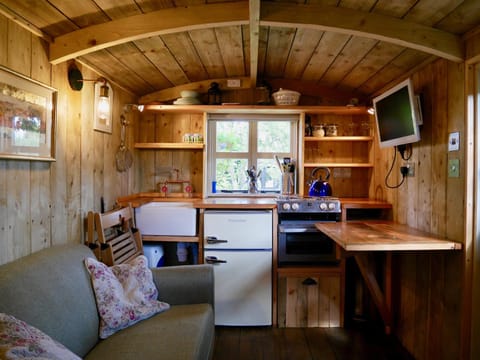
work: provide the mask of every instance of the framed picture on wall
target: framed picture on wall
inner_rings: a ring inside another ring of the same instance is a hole
[[[28,160],[55,161],[55,131],[57,90],[13,71],[0,65],[0,159],[11,159]]]

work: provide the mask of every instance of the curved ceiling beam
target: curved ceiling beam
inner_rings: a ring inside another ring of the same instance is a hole
[[[388,16],[344,8],[328,6],[262,2],[260,20],[260,25],[280,27],[301,27],[342,33],[376,39],[425,52],[456,62],[462,62],[464,58],[464,45],[461,37],[430,27]]]
[[[52,64],[58,64],[76,57],[116,45],[152,36],[183,31],[214,27],[247,24],[249,16],[249,7],[247,1],[216,4],[212,4],[178,8],[170,8],[125,18],[87,27],[55,38],[50,47],[49,59]]]

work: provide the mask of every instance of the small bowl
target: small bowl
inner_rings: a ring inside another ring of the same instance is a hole
[[[181,91],[180,94],[182,98],[194,98],[198,96],[199,95],[198,92],[191,90],[183,90],[185,91]]]

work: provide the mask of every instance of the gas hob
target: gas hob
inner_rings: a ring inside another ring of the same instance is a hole
[[[301,197],[289,196],[287,197],[281,196],[276,199],[277,205],[277,209],[278,213],[334,213],[336,214],[341,213],[341,204],[339,199],[335,197]]]

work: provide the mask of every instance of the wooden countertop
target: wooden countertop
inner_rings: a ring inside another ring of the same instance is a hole
[[[383,221],[366,221],[363,222],[316,223],[316,227],[332,239],[344,249],[348,251],[397,251],[432,250],[459,250],[463,247],[461,243],[442,238],[407,226],[391,222]]]
[[[238,209],[239,207],[243,209],[272,209],[276,207],[275,197],[214,197],[210,198],[188,197],[165,197],[164,193],[150,192],[144,192],[121,197],[117,198],[117,203],[122,206],[130,205],[133,207],[138,207],[150,202],[192,202],[194,207],[204,209]],[[366,198],[340,198],[343,209],[362,208],[391,209],[391,204],[387,202],[374,200]]]
[[[206,209],[236,209],[240,208],[245,209],[272,209],[276,208],[275,198],[259,197],[225,197],[205,198],[207,199],[191,197],[166,197],[160,193],[155,193],[140,193],[118,198],[117,201],[118,204],[124,206],[129,204],[133,207],[138,207],[150,202],[191,202],[195,208]]]

